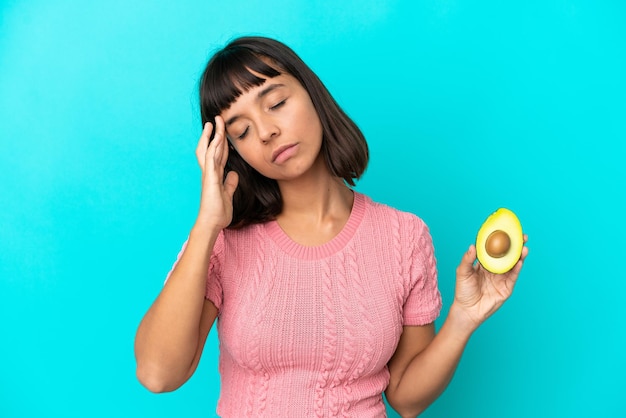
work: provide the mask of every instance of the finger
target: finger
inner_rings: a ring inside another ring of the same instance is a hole
[[[515,283],[523,266],[524,262],[525,259],[528,254],[529,249],[525,246],[522,250],[522,254],[521,254],[520,258],[513,268],[510,270],[509,275]]]
[[[228,138],[225,131],[224,119],[220,116],[216,118],[216,124],[219,129],[220,135],[222,139],[221,140],[222,153],[221,155],[222,161],[220,161],[220,164],[225,167],[228,159],[229,153],[229,143]]]
[[[528,239],[528,235],[527,234],[523,234],[523,240],[524,244],[527,243]]]
[[[224,122],[222,117],[218,115],[215,118],[215,138],[214,136],[215,145],[217,148],[215,154],[215,160],[218,166],[223,167],[225,166],[228,155],[228,144],[225,135],[225,129]]]
[[[509,280],[510,280],[514,283],[516,282],[523,266],[523,259],[520,259],[515,265],[509,272],[507,276]]]
[[[527,256],[529,251],[528,247],[524,246],[522,249],[522,252],[520,258],[521,261],[524,261],[526,257]]]
[[[231,199],[232,199],[234,193],[236,189],[238,184],[239,178],[237,173],[233,171],[231,171],[227,173],[224,183],[224,187],[226,192]]]
[[[201,133],[196,150],[197,154],[198,153],[204,154],[208,146],[209,140],[213,127],[211,123],[210,122],[206,122]]]
[[[474,272],[474,268],[473,264],[476,259],[476,250],[474,245],[472,244],[464,254],[462,258],[460,263],[457,268],[457,277],[466,277],[471,276]]]
[[[209,140],[212,130],[212,125],[210,122],[206,122],[197,145],[196,151],[196,155],[199,163],[202,168],[204,168],[205,156],[206,156]]]

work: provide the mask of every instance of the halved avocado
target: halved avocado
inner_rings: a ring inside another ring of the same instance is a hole
[[[523,239],[523,235],[521,223],[517,217],[511,210],[504,208],[500,208],[491,214],[485,221],[477,233],[476,243],[477,257],[482,266],[487,270],[496,274],[500,274],[505,273],[512,269],[520,258],[524,244]]]

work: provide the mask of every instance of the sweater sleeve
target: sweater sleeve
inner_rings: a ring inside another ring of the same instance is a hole
[[[211,255],[209,267],[207,274],[205,293],[205,298],[211,301],[219,310],[222,304],[223,296],[221,281],[221,272],[222,260],[224,249],[224,233],[222,230],[216,240],[213,251]],[[183,244],[181,249],[179,252],[176,260],[172,266],[166,277],[165,282],[166,283],[179,261],[188,243],[188,238]]]
[[[439,316],[442,305],[441,295],[438,288],[436,259],[431,235],[427,226],[420,218],[414,217],[411,229],[412,235],[409,239],[411,244],[407,246],[409,261],[408,278],[410,285],[410,290],[404,306],[404,326],[417,326],[429,324]]]

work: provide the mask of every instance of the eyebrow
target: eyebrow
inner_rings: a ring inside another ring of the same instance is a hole
[[[265,88],[258,92],[257,97],[257,101],[265,96],[274,90],[281,87],[283,87],[286,85],[279,83],[275,83],[269,85]],[[240,116],[240,115],[236,114],[238,115],[234,115],[225,122],[225,127],[227,127],[233,124]]]

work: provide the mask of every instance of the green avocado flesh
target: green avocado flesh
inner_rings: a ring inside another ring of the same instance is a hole
[[[487,270],[496,274],[500,274],[505,273],[512,269],[520,258],[524,244],[521,224],[518,218],[511,210],[504,208],[500,208],[489,216],[481,227],[477,235],[476,242],[477,257],[482,266]]]

